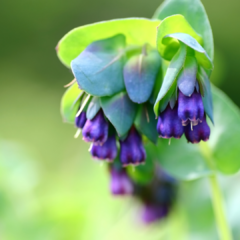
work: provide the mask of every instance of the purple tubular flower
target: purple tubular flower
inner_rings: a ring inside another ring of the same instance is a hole
[[[198,143],[202,140],[203,141],[207,141],[209,139],[210,133],[210,129],[206,121],[206,117],[204,115],[204,117],[201,123],[200,123],[196,126],[192,127],[189,123],[189,125],[185,127],[185,135],[187,140],[192,143]]]
[[[84,126],[87,120],[86,116],[86,112],[84,110],[79,116],[75,118],[75,126],[78,128],[82,129]]]
[[[124,167],[130,164],[137,165],[138,165],[145,162],[146,157],[146,153],[142,143],[142,140],[140,135],[135,128],[136,127],[132,127],[130,130],[126,139],[122,141],[120,141],[121,148],[120,149],[120,159]]]
[[[199,93],[195,90],[191,96],[185,96],[179,89],[178,104],[178,115],[181,120],[182,120],[182,125],[186,126],[190,122],[195,126],[204,119],[204,108],[201,95],[199,91]]]
[[[169,138],[173,137],[177,139],[181,138],[182,135],[184,131],[181,120],[178,116],[177,112],[178,112],[177,108],[177,104],[173,109],[168,105],[166,109],[162,112],[158,118],[157,129],[159,136],[160,137],[169,139],[167,138]]]
[[[100,159],[105,159],[110,162],[111,162],[116,158],[118,150],[117,149],[116,140],[114,135],[110,136],[109,136],[106,142],[103,143],[103,145],[97,145],[93,143],[92,144],[91,149],[90,151],[93,157],[93,158]]]
[[[149,224],[162,219],[163,218],[167,216],[169,208],[165,205],[153,204],[145,204],[144,208],[143,209],[142,215],[142,219],[144,223]]]
[[[107,141],[108,135],[108,130],[109,126],[107,120],[105,120],[104,115],[102,110],[100,110],[95,117],[91,120],[87,120],[85,124],[82,132],[83,138],[86,142],[93,142],[97,144],[102,144]]]
[[[134,189],[133,183],[128,175],[126,171],[126,169],[120,168],[120,169],[113,166],[110,169],[111,180],[110,183],[110,188],[113,195],[130,195],[133,193]]]

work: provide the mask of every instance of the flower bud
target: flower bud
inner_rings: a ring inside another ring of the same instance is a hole
[[[105,159],[110,162],[111,162],[116,158],[118,150],[117,149],[116,140],[114,135],[110,136],[109,136],[106,142],[103,143],[103,145],[97,145],[93,143],[92,144],[91,149],[90,151],[93,157],[93,158],[100,159]]]
[[[162,112],[158,118],[157,129],[159,136],[160,137],[169,139],[167,138],[169,138],[173,137],[177,139],[181,138],[182,135],[184,131],[184,129],[182,125],[181,120],[178,116],[177,104],[173,109],[168,105],[166,109]]]
[[[83,138],[86,142],[93,142],[97,144],[102,144],[107,141],[108,135],[108,130],[109,126],[107,121],[105,118],[102,110],[100,110],[95,117],[91,120],[88,119],[85,124],[82,132]]]
[[[203,141],[207,141],[209,139],[210,133],[210,129],[206,121],[206,119],[205,115],[202,121],[203,122],[198,123],[198,125],[192,127],[190,124],[185,127],[185,135],[187,140],[192,143],[198,143],[202,140]]]
[[[161,205],[148,203],[144,205],[142,213],[142,219],[144,223],[149,224],[162,219],[163,218],[167,216],[169,209],[166,205]]]
[[[81,113],[81,114],[75,118],[75,126],[78,128],[82,129],[84,126],[87,120],[86,116],[86,112],[84,111],[82,112]]]
[[[110,171],[111,179],[110,184],[110,188],[113,195],[129,195],[133,193],[134,188],[132,180],[131,180],[126,171],[126,169],[113,166],[111,166]]]
[[[181,120],[182,120],[182,124],[185,126],[190,122],[194,123],[193,124],[193,125],[197,125],[200,121],[201,122],[204,117],[204,108],[202,98],[200,92],[199,93],[195,90],[191,96],[185,96],[179,89],[178,104],[178,115]]]
[[[144,163],[146,157],[146,153],[142,143],[142,140],[140,135],[135,128],[136,127],[132,127],[130,130],[126,139],[122,141],[120,141],[121,148],[120,149],[120,159],[124,167],[130,164],[137,165],[141,164],[139,163]]]

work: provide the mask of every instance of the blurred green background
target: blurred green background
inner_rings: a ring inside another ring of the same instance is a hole
[[[172,217],[174,226],[174,232],[166,226],[167,222],[152,226],[142,228],[137,217],[138,206],[130,199],[113,199],[108,192],[108,176],[104,167],[101,167],[89,157],[87,144],[83,143],[79,137],[76,141],[73,137],[75,130],[73,126],[63,123],[59,111],[59,103],[64,90],[63,85],[71,81],[73,77],[70,71],[63,66],[57,58],[54,49],[61,37],[70,30],[81,25],[114,18],[135,17],[150,17],[162,1],[156,0],[123,0],[119,1],[101,0],[76,0],[64,1],[50,0],[34,1],[30,0],[12,1],[3,0],[0,4],[1,32],[0,43],[0,79],[1,83],[0,94],[0,106],[1,110],[0,125],[0,240],[7,240],[49,240],[63,240],[96,239],[100,240],[125,239],[160,239],[160,235],[167,239],[179,239],[185,230],[184,219],[186,214],[178,214],[179,219]],[[239,62],[240,50],[237,46],[240,38],[239,23],[240,17],[239,13],[240,5],[239,0],[215,1],[203,0],[213,29],[216,49],[215,68],[212,80],[222,89],[240,106],[240,100],[238,90],[240,86],[240,79]],[[205,220],[212,218],[212,211],[208,202],[208,212],[197,219],[207,225]],[[186,184],[185,190],[191,188],[191,184]],[[213,225],[210,231],[216,232]],[[194,236],[190,239],[203,239]],[[172,237],[177,231],[178,237]],[[196,227],[190,228],[196,232]],[[177,212],[182,211],[180,206]]]

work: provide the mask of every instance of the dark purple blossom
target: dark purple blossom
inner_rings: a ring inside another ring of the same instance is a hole
[[[87,120],[85,124],[82,132],[83,138],[86,142],[93,142],[97,144],[102,144],[107,141],[108,135],[108,131],[109,125],[106,119],[105,118],[102,110],[100,110],[95,117],[91,120]]]
[[[173,137],[178,139],[181,138],[182,135],[184,131],[181,120],[178,116],[177,104],[173,109],[168,105],[166,109],[162,112],[158,118],[157,129],[159,136],[159,137],[166,138],[171,138]]]
[[[90,151],[93,157],[93,158],[100,159],[106,159],[106,160],[111,162],[116,158],[118,150],[117,149],[116,140],[114,135],[110,136],[109,136],[106,142],[103,143],[103,145],[97,145],[93,143],[92,144]]]
[[[84,126],[87,120],[86,116],[86,112],[84,111],[82,112],[81,113],[81,114],[75,118],[75,126],[78,128],[82,129]]]
[[[193,126],[196,125],[203,120],[204,116],[204,108],[201,93],[195,90],[191,96],[185,96],[179,89],[178,104],[178,115],[179,117],[182,121],[182,125],[186,126],[190,122]]]
[[[111,193],[114,195],[129,195],[133,193],[134,188],[132,180],[131,180],[126,171],[124,168],[111,166],[110,171],[111,178],[110,185]]]
[[[146,153],[143,145],[142,142],[141,136],[134,127],[132,127],[129,132],[128,135],[125,140],[121,141],[120,142],[121,147],[120,148],[120,159],[124,167],[130,164],[137,165],[144,163],[146,157]]]
[[[204,116],[203,120],[196,126],[191,126],[190,124],[185,127],[185,135],[188,141],[192,143],[198,143],[202,140],[203,141],[207,141],[209,139],[210,133],[210,128],[207,123],[206,121],[206,117]]]
[[[162,218],[166,217],[169,211],[169,209],[167,205],[151,204],[145,204],[143,208],[142,215],[142,219],[144,223],[149,224],[162,219]]]

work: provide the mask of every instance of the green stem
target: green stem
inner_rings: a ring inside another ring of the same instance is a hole
[[[209,178],[210,186],[211,186],[212,198],[212,202],[214,210],[216,220],[219,234],[221,240],[233,240],[232,235],[226,217],[224,209],[224,201],[219,183],[217,177],[217,173],[215,165],[213,159],[210,149],[206,143],[201,143],[200,146],[201,151],[205,157],[206,160],[210,168],[212,169],[213,173]]]
[[[213,175],[209,177],[211,189],[212,191],[212,202],[218,227],[219,234],[222,240],[232,240],[232,237],[231,232],[228,225],[225,214],[222,194],[221,191],[216,174]]]

